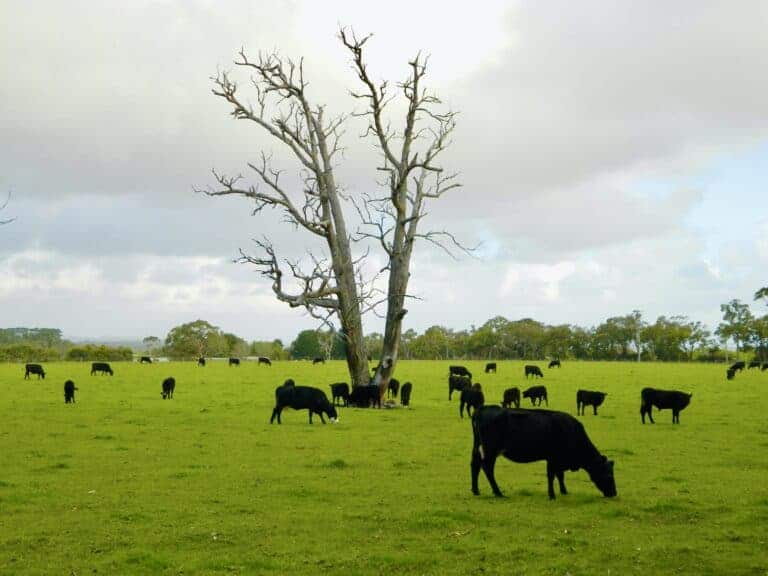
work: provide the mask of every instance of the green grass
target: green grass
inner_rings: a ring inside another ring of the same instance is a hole
[[[575,391],[581,387],[609,392],[599,416],[581,417],[594,444],[616,462],[617,499],[604,499],[583,471],[565,474],[570,495],[547,500],[544,462],[522,465],[499,459],[496,478],[508,498],[494,499],[483,474],[480,479],[481,497],[470,493],[471,426],[458,416],[458,398],[447,401],[447,362],[401,362],[397,377],[414,382],[411,410],[341,410],[341,425],[308,424],[307,412],[284,411],[282,426],[269,424],[275,386],[287,378],[328,390],[329,383],[347,379],[343,363],[276,362],[272,368],[248,363],[237,369],[218,362],[201,369],[190,363],[142,365],[114,363],[115,376],[89,376],[87,364],[46,363],[47,379],[24,381],[21,365],[0,365],[0,574],[617,574],[768,574],[768,373],[746,372],[727,383],[723,366],[564,362],[562,370],[544,370],[551,408],[575,414]],[[693,392],[692,403],[673,427],[670,410],[655,414],[656,425],[640,425],[639,392],[644,385]],[[500,362],[498,375],[483,375],[481,362],[467,362],[491,402],[499,402],[506,386],[525,387],[521,362]],[[161,380],[171,374],[178,380],[174,401],[161,400]],[[79,387],[75,406],[63,403],[63,381],[71,377]]]

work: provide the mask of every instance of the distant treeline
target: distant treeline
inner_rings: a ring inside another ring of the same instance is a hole
[[[79,345],[63,339],[61,330],[48,328],[19,328],[0,328],[0,362],[38,362],[63,360],[80,361],[87,361],[100,360],[107,361],[132,360],[133,352],[129,347],[112,347],[104,345]]]

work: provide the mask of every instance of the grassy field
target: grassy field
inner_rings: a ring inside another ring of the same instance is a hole
[[[617,499],[604,499],[583,471],[565,474],[570,494],[548,501],[544,462],[522,465],[500,459],[495,472],[506,499],[495,499],[481,474],[479,498],[470,493],[471,425],[458,416],[458,398],[447,401],[447,362],[401,362],[397,377],[413,382],[412,409],[389,410],[342,409],[339,425],[308,424],[306,412],[284,411],[282,426],[268,424],[276,386],[287,377],[328,390],[328,384],[346,379],[342,362],[315,367],[305,362],[276,362],[272,368],[248,363],[237,369],[218,362],[199,369],[192,362],[148,365],[114,363],[115,376],[89,376],[87,364],[48,363],[46,380],[24,381],[22,365],[0,365],[0,574],[616,574],[768,574],[768,372],[747,371],[726,383],[724,366],[564,362],[561,370],[544,370],[551,408],[575,414],[575,392],[579,387],[609,392],[599,416],[580,417],[597,448],[616,461]],[[681,414],[681,425],[671,425],[671,411],[655,413],[656,425],[640,425],[639,392],[645,385],[693,392],[692,404]],[[506,386],[525,386],[521,362],[500,362],[498,375],[483,375],[480,362],[468,362],[490,403],[499,402]],[[170,374],[178,380],[174,401],[162,401],[159,383]],[[63,404],[63,381],[71,377],[79,388],[76,405]]]

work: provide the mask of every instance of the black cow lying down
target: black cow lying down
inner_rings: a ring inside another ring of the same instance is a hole
[[[547,462],[548,495],[550,499],[555,499],[553,481],[557,477],[561,494],[568,494],[564,482],[564,472],[568,470],[575,471],[581,468],[585,469],[596,486],[607,497],[613,497],[617,494],[614,476],[614,462],[601,455],[588,437],[582,424],[571,415],[561,412],[545,410],[507,409],[496,406],[485,406],[476,411],[473,417],[473,444],[471,464],[472,493],[479,494],[478,478],[481,467],[496,496],[503,496],[494,477],[494,468],[497,457],[502,454],[513,462],[526,463],[542,460]]]
[[[460,402],[460,417],[463,418],[464,409],[466,405],[467,415],[472,416],[470,409],[472,408],[475,411],[484,405],[484,397],[480,383],[476,383],[469,387],[468,387],[461,391]]]
[[[608,393],[594,391],[578,390],[576,398],[577,402],[577,414],[584,415],[587,404],[593,406],[593,414],[597,416],[597,409],[603,402]]]
[[[353,387],[349,397],[349,405],[362,408],[376,407],[381,408],[381,391],[378,385],[372,384],[367,385]]]
[[[645,424],[645,415],[647,414],[652,424],[655,423],[652,417],[652,407],[659,409],[672,409],[673,413],[673,423],[679,423],[679,413],[689,404],[692,394],[684,393],[680,391],[669,391],[656,389],[647,387],[642,389],[641,394],[641,406],[640,410],[642,423]]]
[[[172,377],[167,377],[162,383],[162,390],[161,395],[163,399],[173,399],[173,394],[175,390],[175,379]]]
[[[329,401],[327,397],[323,391],[314,387],[302,386],[288,386],[284,385],[275,389],[276,404],[269,423],[273,423],[276,417],[279,425],[281,422],[281,412],[286,407],[290,407],[296,410],[309,409],[309,423],[312,424],[312,418],[314,412],[321,417],[321,421],[325,424],[324,414],[328,415],[329,419],[334,423],[338,422],[336,409]]]
[[[78,390],[73,381],[67,380],[64,385],[64,393],[65,403],[75,403],[75,391]]]

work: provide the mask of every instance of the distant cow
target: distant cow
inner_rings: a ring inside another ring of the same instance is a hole
[[[614,476],[614,463],[599,453],[588,437],[582,424],[567,413],[546,410],[506,409],[496,406],[487,406],[476,411],[473,420],[473,444],[471,464],[472,493],[479,494],[478,478],[481,467],[496,496],[503,496],[495,480],[494,469],[496,460],[500,453],[513,462],[524,463],[546,460],[547,468],[548,495],[550,499],[555,499],[554,478],[557,477],[561,494],[568,494],[564,482],[564,472],[568,470],[575,471],[581,468],[585,469],[596,486],[607,497],[613,497],[617,494]]]
[[[29,379],[30,374],[36,374],[40,380],[40,378],[45,379],[45,372],[42,366],[38,364],[29,363],[25,365],[25,372],[24,379]]]
[[[741,371],[745,369],[746,363],[743,361],[738,361],[731,365],[730,368],[731,369],[735,371]]]
[[[543,374],[538,366],[534,365],[525,365],[524,370],[526,379],[530,375],[534,376],[543,377]]]
[[[349,404],[361,408],[368,408],[372,406],[381,408],[380,390],[378,385],[372,384],[368,385],[356,386],[352,388],[349,397]]]
[[[591,405],[593,408],[593,414],[597,416],[597,408],[603,403],[607,393],[596,391],[578,390],[576,395],[577,405],[577,414],[584,415],[586,406]]]
[[[338,399],[342,400],[345,407],[349,405],[349,399],[350,395],[349,386],[347,383],[342,382],[340,383],[331,384],[330,386],[332,394],[332,401],[334,405],[337,405],[337,401]]]
[[[768,370],[768,362],[762,364],[761,371],[763,371]]]
[[[540,406],[542,402],[542,398],[548,405],[547,391],[545,386],[532,386],[525,390],[522,394],[523,398],[529,398],[533,406],[537,405],[535,400],[538,400],[538,405]]]
[[[162,383],[162,390],[161,394],[163,399],[172,399],[175,388],[175,379],[172,377],[167,377]]]
[[[463,418],[464,409],[466,405],[468,417],[472,415],[470,409],[471,407],[475,411],[484,405],[484,397],[480,383],[476,383],[471,386],[461,391],[460,400],[460,417]]]
[[[228,366],[240,366],[240,358],[230,357],[228,361]]]
[[[400,386],[400,381],[394,378],[391,378],[388,384],[387,389],[387,396],[397,399]]]
[[[735,376],[736,372],[736,371],[730,368],[728,368],[727,371],[727,380],[733,380]]]
[[[65,403],[75,403],[75,391],[78,390],[73,381],[67,380],[64,385],[64,395]]]
[[[272,365],[271,360],[267,357],[263,357],[259,356],[258,358],[257,365],[265,364],[266,365],[270,366]]]
[[[678,391],[668,391],[651,388],[643,388],[641,392],[641,406],[640,410],[643,425],[645,422],[645,415],[647,414],[652,424],[655,423],[652,417],[652,407],[659,409],[672,409],[673,413],[673,423],[679,423],[679,414],[690,402],[692,395]]]
[[[449,400],[451,400],[453,390],[460,392],[471,385],[471,381],[469,377],[462,376],[456,375],[449,375]]]
[[[463,376],[471,380],[473,375],[469,372],[467,368],[463,366],[449,366],[449,375]]]
[[[759,368],[761,367],[761,362],[757,360],[754,360],[750,362],[748,366],[748,369]]]
[[[493,373],[497,373],[497,365],[496,361],[491,363],[487,363],[485,367],[485,373],[487,374],[493,372]]]
[[[147,356],[141,356],[139,363],[144,363],[151,364],[152,362],[152,361],[151,357]]]
[[[410,403],[410,399],[412,390],[412,382],[407,382],[402,385],[400,392],[400,402],[403,407],[408,407]]]
[[[313,365],[320,364],[325,364],[325,359],[321,357],[315,357],[312,362]]]
[[[206,359],[203,357],[199,357],[197,363],[198,366],[201,367],[205,367],[206,363]]]
[[[520,407],[520,391],[518,387],[513,387],[505,390],[503,394],[502,407],[511,408],[511,405],[514,404],[516,409]]]
[[[321,417],[321,421],[325,424],[324,414],[328,415],[329,419],[333,422],[337,422],[337,413],[335,407],[331,404],[322,390],[313,387],[303,386],[282,386],[275,389],[276,403],[271,416],[270,423],[274,422],[276,417],[279,425],[281,422],[281,412],[286,407],[290,407],[296,410],[308,409],[309,413],[309,423],[312,424],[312,419],[313,413],[317,414]]]
[[[109,363],[103,362],[93,362],[90,374],[93,375],[97,373],[108,374],[113,377],[113,371]]]
[[[555,367],[560,368],[561,366],[560,360],[558,359],[556,359],[549,362],[548,368],[551,369]]]

